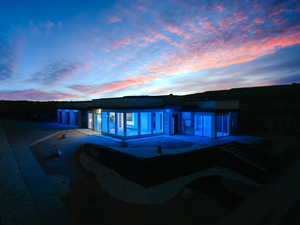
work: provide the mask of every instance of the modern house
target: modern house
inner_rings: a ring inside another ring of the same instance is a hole
[[[83,110],[58,109],[58,121],[62,123],[76,125],[92,129],[103,135],[111,136],[123,139],[160,135],[174,135],[178,134],[202,136],[212,138],[231,135],[233,129],[237,128],[237,121],[238,101],[226,100],[228,101],[199,101],[187,102],[180,96],[168,95],[170,96],[132,96],[120,98],[112,98],[93,100],[89,109]]]

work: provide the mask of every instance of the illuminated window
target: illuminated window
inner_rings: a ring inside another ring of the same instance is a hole
[[[127,136],[133,136],[138,135],[138,113],[136,112],[132,112],[130,113],[126,113],[126,132]]]
[[[117,135],[120,136],[124,136],[124,113],[117,113]]]
[[[101,122],[102,132],[107,133],[108,133],[108,112],[102,112],[101,117],[102,118]]]
[[[116,124],[115,125],[116,121],[115,112],[110,112],[109,115],[109,134],[111,134],[115,135],[116,127],[115,128]]]
[[[154,112],[153,115],[153,133],[163,133],[163,112]]]
[[[91,129],[93,128],[93,114],[92,113],[88,113],[88,128]]]
[[[151,112],[142,112],[140,113],[141,127],[141,132],[140,130],[141,135],[151,134]]]
[[[227,113],[218,113],[216,116],[216,129],[217,135],[218,137],[223,136],[228,136],[229,134],[229,114]]]
[[[195,115],[195,135],[202,136],[211,136],[212,134],[212,120],[213,118],[211,113],[203,112],[196,112]]]

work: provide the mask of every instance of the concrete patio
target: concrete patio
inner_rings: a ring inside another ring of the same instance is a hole
[[[165,135],[156,136],[140,138],[126,140],[127,147],[122,147],[122,140],[117,138],[102,135],[92,130],[86,129],[78,129],[78,131],[86,136],[84,138],[85,142],[95,144],[101,145],[108,146],[118,151],[133,155],[137,157],[146,158],[157,157],[155,156],[174,154],[180,154],[191,151],[196,150],[200,150],[209,147],[228,143],[232,142],[247,143],[254,143],[260,139],[256,137],[244,136],[236,136],[220,137],[214,139],[207,137],[180,135],[169,136]],[[157,150],[158,146],[162,146],[162,154],[159,154]]]

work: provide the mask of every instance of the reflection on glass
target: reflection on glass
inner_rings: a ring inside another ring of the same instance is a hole
[[[133,136],[138,135],[138,114],[137,112],[134,112],[130,113],[126,113],[126,132],[127,136]]]
[[[124,113],[117,113],[117,135],[120,136],[124,136]]]
[[[100,132],[101,130],[101,115],[99,114],[95,114],[94,125],[96,131]]]
[[[163,133],[163,112],[154,112],[153,115],[153,133]]]
[[[115,135],[116,128],[115,127],[116,118],[115,117],[115,112],[110,112],[109,115],[109,134],[111,134]]]
[[[223,136],[228,136],[229,134],[229,114],[227,113],[218,113],[216,116],[216,127],[217,135],[218,137]]]
[[[102,128],[102,132],[107,133],[108,133],[108,112],[102,112],[102,124],[101,122]]]
[[[141,127],[141,135],[151,134],[151,112],[142,112],[140,113]]]
[[[203,112],[196,112],[195,115],[195,135],[202,136],[211,136],[211,132],[212,126],[211,121],[212,123],[212,115],[211,113]]]

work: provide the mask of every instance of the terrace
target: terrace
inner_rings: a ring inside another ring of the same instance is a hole
[[[208,137],[193,136],[185,135],[176,135],[172,136],[168,135],[164,135],[126,140],[126,147],[121,147],[124,143],[123,141],[117,138],[102,135],[92,130],[86,129],[79,129],[80,132],[85,135],[85,142],[98,145],[108,146],[113,149],[117,151],[129,154],[136,157],[143,158],[149,158],[156,157],[160,155],[166,155],[180,154],[196,150],[200,150],[206,148],[214,146],[228,143],[232,142],[247,143],[254,143],[260,140],[260,139],[256,137],[244,136],[229,136],[221,137],[213,139]],[[158,152],[158,146],[161,146],[162,153],[160,154]]]

